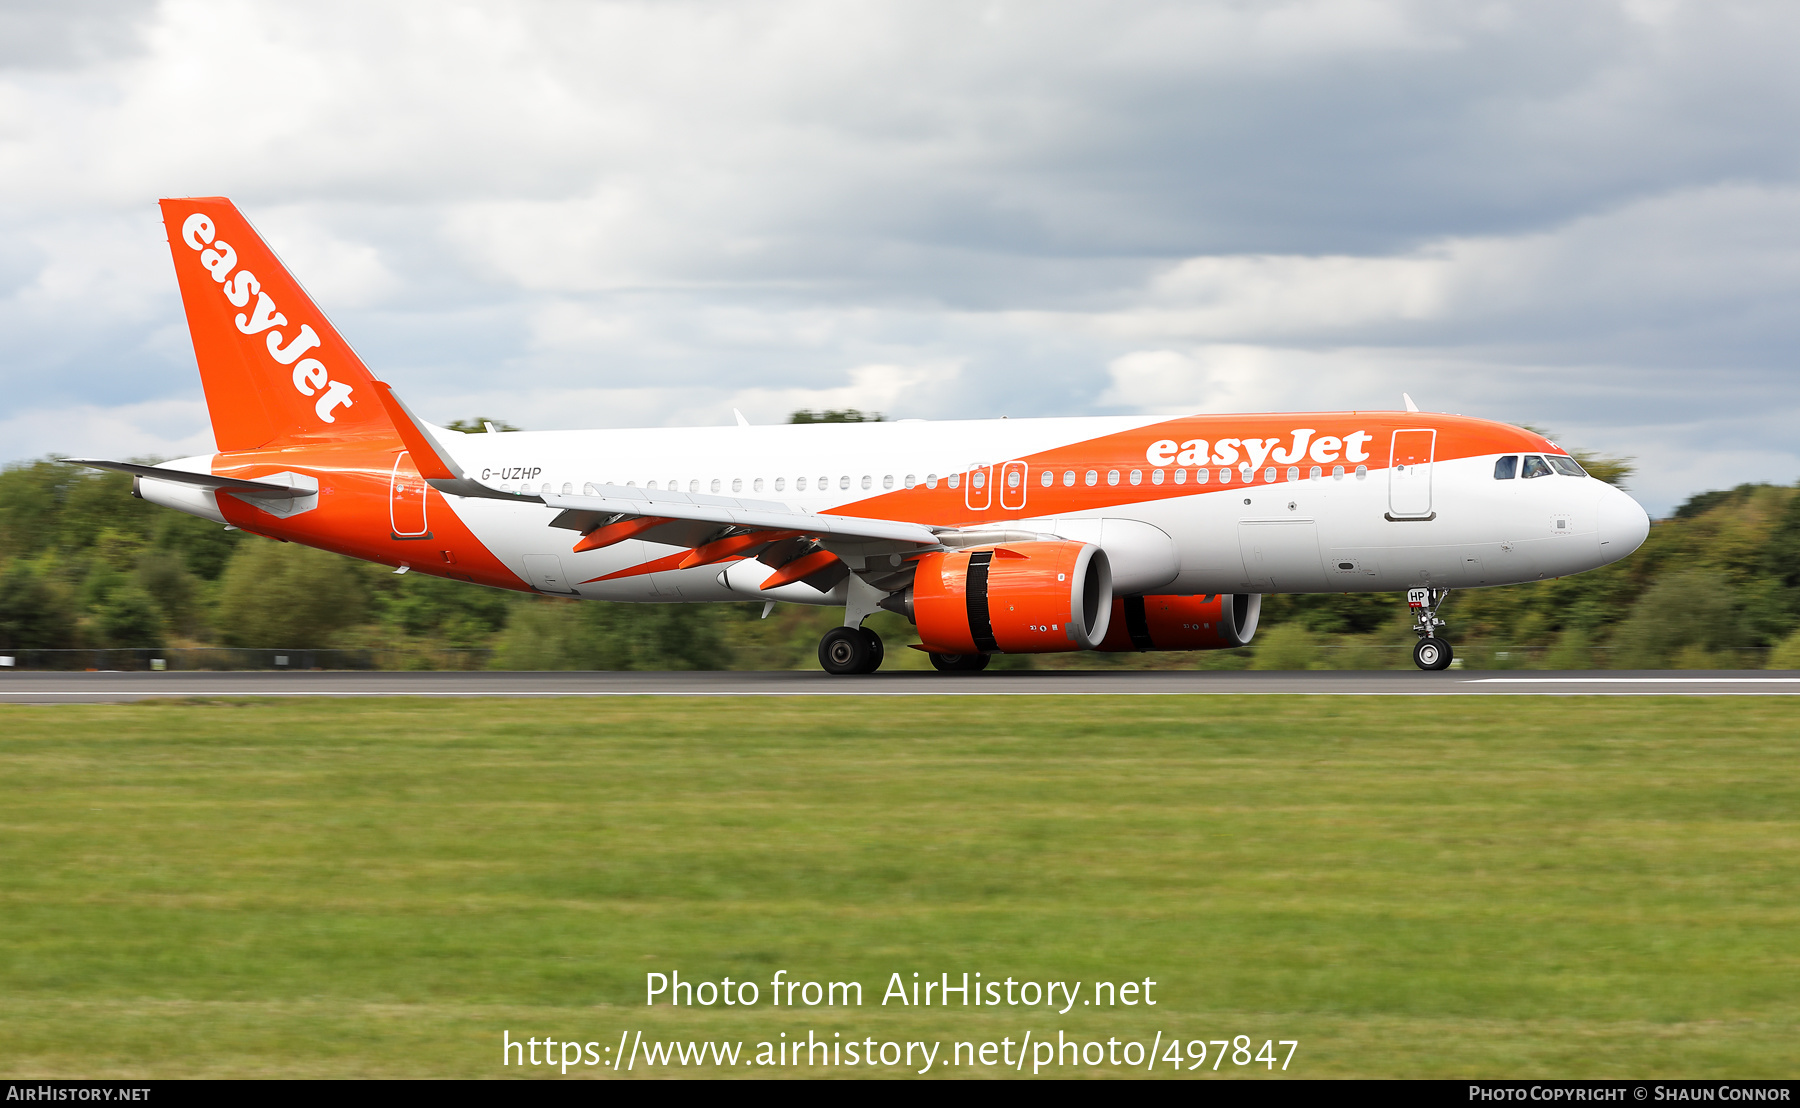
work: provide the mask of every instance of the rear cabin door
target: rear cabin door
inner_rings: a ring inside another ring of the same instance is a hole
[[[1432,473],[1436,431],[1432,429],[1395,430],[1392,435],[1389,472],[1389,515],[1399,518],[1423,518],[1432,514]]]
[[[417,467],[406,451],[397,456],[391,475],[390,486],[390,520],[392,537],[396,539],[427,539],[431,537],[427,527],[426,486]]]

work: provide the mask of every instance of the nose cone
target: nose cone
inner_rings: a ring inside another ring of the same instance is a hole
[[[1628,495],[1615,488],[1607,487],[1602,494],[1598,512],[1598,536],[1603,564],[1619,560],[1633,552],[1645,541],[1649,528],[1649,517],[1642,507]]]

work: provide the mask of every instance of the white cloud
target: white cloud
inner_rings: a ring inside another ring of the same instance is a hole
[[[215,447],[203,402],[196,400],[160,400],[111,406],[81,405],[64,408],[17,411],[0,423],[0,442],[6,442],[22,459],[55,453],[69,456],[112,459],[147,457],[173,458],[211,453]]]
[[[762,422],[781,422],[792,412],[800,410],[856,409],[902,416],[954,415],[962,367],[957,362],[919,365],[865,365],[849,369],[847,383],[834,387],[773,389],[754,387],[732,392],[731,404]]]
[[[1381,410],[1402,409],[1401,393],[1406,390],[1433,410],[1452,411],[1469,407],[1469,389],[1451,382],[1482,367],[1456,362],[1452,356],[1411,350],[1349,349],[1312,350],[1243,344],[1211,344],[1183,350],[1140,350],[1115,359],[1108,365],[1109,386],[1098,401],[1102,405],[1147,413]]]
[[[1793,479],[1791,424],[1758,415],[1800,411],[1793,300],[1800,287],[1800,78],[1788,58],[1800,11],[1780,3],[1312,0],[1258,4],[775,0],[761,4],[277,2],[175,0],[118,9],[96,1],[9,8],[27,52],[0,55],[0,408],[8,458],[50,450],[25,413],[119,409],[122,442],[161,441],[131,405],[199,402],[153,199],[224,192],[238,200],[376,369],[443,418],[482,412],[535,426],[723,421],[734,404],[764,421],[791,407],[872,407],[903,415],[1073,414],[1084,411],[1391,406],[1403,387],[1438,407],[1578,429],[1591,445],[1649,456],[1671,425],[1689,427],[1688,451],[1724,462],[1671,467],[1655,480],[1660,508],[1710,480]]]

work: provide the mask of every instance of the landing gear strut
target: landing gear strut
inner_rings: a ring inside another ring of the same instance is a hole
[[[1445,588],[1414,588],[1408,590],[1407,598],[1412,611],[1415,632],[1420,637],[1413,650],[1413,660],[1421,670],[1436,671],[1447,669],[1453,660],[1452,648],[1441,631],[1447,624],[1437,616],[1438,609],[1451,590]]]
[[[879,636],[869,629],[838,626],[827,632],[820,641],[818,655],[821,666],[829,673],[836,675],[863,674],[875,672],[883,662],[885,651],[883,643]]]

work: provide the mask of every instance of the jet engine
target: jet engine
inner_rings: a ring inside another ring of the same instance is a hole
[[[1205,596],[1159,595],[1114,597],[1107,633],[1097,649],[1103,651],[1196,650],[1232,648],[1249,644],[1254,635],[1260,615],[1260,594],[1217,594]]]
[[[1093,544],[1064,541],[1023,541],[985,548],[932,552],[919,558],[912,586],[892,596],[881,606],[912,618],[927,650],[943,654],[1067,652],[1092,648],[1104,639],[1114,606],[1110,571],[1104,550]]]

